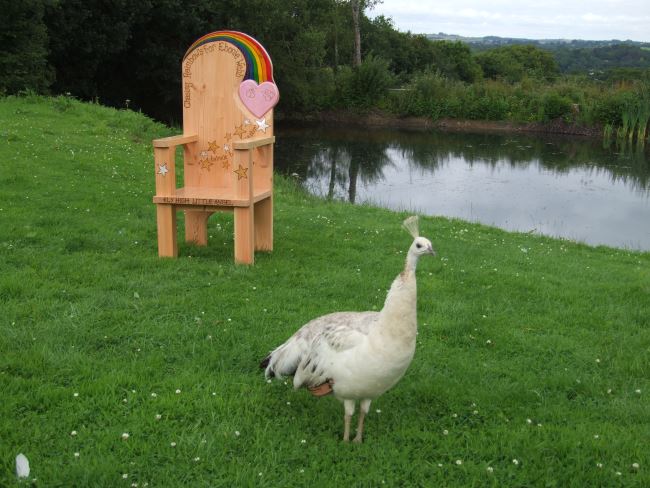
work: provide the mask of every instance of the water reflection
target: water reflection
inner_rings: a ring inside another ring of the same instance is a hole
[[[310,191],[328,198],[346,199],[352,202],[372,202],[391,208],[416,210],[428,214],[463,218],[512,230],[533,231],[587,242],[650,250],[650,166],[648,153],[634,149],[616,152],[603,148],[600,141],[584,138],[538,136],[518,134],[479,134],[374,130],[323,127],[279,126],[277,130],[276,167],[280,172],[297,173]]]

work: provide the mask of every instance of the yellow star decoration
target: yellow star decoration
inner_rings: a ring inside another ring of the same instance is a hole
[[[249,138],[254,136],[257,129],[254,127],[250,129],[247,135]]]
[[[200,165],[202,169],[210,170],[210,169],[213,164],[213,162],[207,159],[201,159],[199,162]]]
[[[248,178],[247,173],[248,168],[245,168],[240,164],[238,169],[234,171],[238,176],[238,180],[240,180],[244,178]]]
[[[238,125],[240,126],[236,126],[234,133],[236,135],[240,137],[240,140],[245,132],[245,130],[242,125]]]
[[[222,162],[222,168],[227,169],[229,169],[230,165],[230,163],[227,159]]]
[[[226,141],[230,141],[232,136],[230,132],[227,132],[225,135],[225,139]]]
[[[218,149],[217,141],[216,140],[214,141],[208,141],[209,151],[212,151],[215,155]]]

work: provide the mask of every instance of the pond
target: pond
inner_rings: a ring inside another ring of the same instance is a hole
[[[602,141],[583,137],[536,135],[516,133],[500,134],[482,134],[412,131],[278,124],[275,163],[276,171],[295,176],[311,192],[324,197],[378,205],[397,210],[411,210],[427,215],[454,217],[515,231],[532,232],[598,245],[650,251],[650,160],[648,151],[632,147],[617,149],[604,148]]]

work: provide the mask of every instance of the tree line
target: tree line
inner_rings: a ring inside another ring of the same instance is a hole
[[[350,106],[369,106],[385,88],[405,83],[416,73],[434,70],[452,79],[473,83],[484,76],[500,76],[499,69],[511,68],[511,61],[473,56],[465,43],[447,41],[431,42],[426,37],[397,31],[390,20],[383,17],[371,19],[367,16],[368,1],[317,0],[146,0],[139,2],[125,0],[2,0],[3,14],[0,23],[0,91],[9,94],[25,90],[57,94],[69,93],[74,96],[115,106],[129,105],[162,120],[178,120],[180,105],[180,61],[186,49],[195,39],[213,30],[232,29],[246,32],[261,42],[270,53],[283,101],[281,111],[296,112]],[[359,33],[360,55],[355,55],[355,32]],[[557,70],[525,67],[529,71],[540,70],[547,74]],[[537,57],[546,58],[542,51],[534,53]],[[518,74],[508,73],[513,80]]]
[[[85,100],[94,100],[110,106],[134,108],[167,123],[179,122],[181,109],[181,60],[188,46],[203,34],[228,28],[245,32],[256,38],[268,51],[274,63],[274,74],[283,100],[277,110],[289,115],[320,111],[381,109],[401,115],[420,115],[435,118],[450,116],[491,119],[547,120],[552,116],[571,116],[572,106],[603,90],[576,90],[577,83],[549,89],[561,76],[560,66],[552,53],[533,45],[510,45],[475,53],[461,41],[432,41],[421,35],[399,32],[386,17],[369,18],[368,10],[377,0],[69,0],[0,0],[0,95],[29,90],[46,94],[67,94]],[[620,97],[608,107],[594,106],[586,123],[616,120],[613,114],[627,101]],[[624,72],[627,78],[640,77],[640,72]],[[388,88],[403,88],[402,94],[391,94]]]

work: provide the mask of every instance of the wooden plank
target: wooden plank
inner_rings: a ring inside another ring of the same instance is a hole
[[[194,134],[195,135],[179,135],[163,138],[152,140],[154,148],[169,148],[177,146],[194,142],[198,141],[198,135]]]
[[[251,139],[244,139],[237,141],[233,142],[233,148],[236,150],[247,150],[275,143],[275,136],[268,136],[263,138]]]
[[[178,253],[177,240],[177,225],[175,209],[173,205],[168,205],[160,204],[156,206],[157,212],[157,223],[158,245],[158,252],[160,257],[177,257]]]
[[[186,242],[191,242],[200,246],[206,246],[208,241],[207,224],[208,219],[212,212],[189,210],[185,210],[185,236]]]
[[[247,206],[252,202],[247,198],[236,197],[231,190],[222,192],[206,189],[186,188],[178,188],[174,195],[157,195],[153,197],[153,202],[157,204],[173,204],[179,206],[204,206],[208,207],[212,206],[225,207],[243,207]],[[272,193],[271,190],[255,190],[252,201],[256,202],[269,197]]]
[[[176,178],[175,171],[175,162],[173,149],[156,147],[154,150],[155,176],[156,196],[172,196],[175,192],[175,182]]]
[[[273,250],[273,205],[272,196],[268,196],[270,197],[262,200],[255,204],[254,222],[255,244],[255,250],[265,251],[269,252]]]
[[[254,264],[254,206],[248,207],[238,207],[234,209],[234,218],[235,262],[239,264]]]

